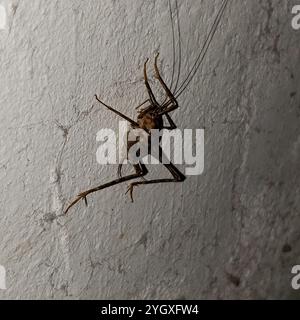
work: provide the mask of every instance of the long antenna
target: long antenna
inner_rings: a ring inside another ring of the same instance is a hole
[[[171,1],[169,0],[168,1],[169,10],[171,23],[172,35],[172,50],[173,54],[172,61],[172,75],[171,79],[170,90],[172,90],[174,78],[175,72],[175,59],[176,55],[175,42],[175,38],[174,23],[172,11]]]
[[[178,53],[179,55],[178,60],[179,58],[178,65],[178,70],[177,77],[175,85],[174,92],[177,90],[180,77],[181,69],[181,56],[182,52],[181,47],[181,33],[180,22],[179,11],[178,2],[179,1],[175,0],[176,11],[177,23],[178,42]]]
[[[220,9],[219,10],[211,28],[208,34],[201,50],[193,66],[189,72],[185,80],[183,81],[178,89],[174,94],[177,98],[183,93],[190,83],[201,65],[204,59],[212,41],[219,25],[229,0],[223,0],[223,2]]]

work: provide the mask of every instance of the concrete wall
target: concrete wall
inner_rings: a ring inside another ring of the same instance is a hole
[[[7,13],[6,25],[0,32],[0,178],[0,264],[6,268],[6,290],[0,290],[0,298],[80,298],[285,298],[298,296],[290,287],[292,265],[299,263],[299,211],[300,91],[300,32],[291,28],[291,8],[298,1],[286,0],[232,0],[202,66],[187,91],[179,98],[180,108],[173,115],[179,128],[205,128],[205,170],[201,176],[190,177],[182,184],[144,186],[134,190],[134,204],[125,193],[126,183],[90,196],[88,208],[82,203],[72,209],[66,217],[62,215],[64,206],[79,192],[115,178],[117,166],[101,166],[96,161],[96,132],[102,128],[117,128],[119,118],[95,102],[93,96],[96,92],[108,103],[129,116],[135,117],[134,107],[143,101],[146,96],[141,69],[146,58],[160,51],[160,64],[164,77],[170,82],[172,63],[171,30],[167,0],[113,0],[0,0]],[[182,62],[182,79],[197,55],[221,0],[185,0],[179,1],[183,49]],[[168,176],[164,169],[154,166],[152,176]]]

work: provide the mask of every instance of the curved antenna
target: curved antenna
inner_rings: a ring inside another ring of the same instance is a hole
[[[223,2],[220,9],[219,10],[211,28],[207,36],[203,46],[193,66],[189,72],[185,80],[183,81],[178,89],[174,94],[177,98],[183,93],[190,83],[201,65],[204,59],[212,41],[216,32],[227,5],[229,0],[223,0]],[[168,102],[165,103],[168,104]]]
[[[172,90],[175,73],[175,60],[176,56],[175,41],[175,36],[174,23],[172,11],[171,0],[168,0],[169,11],[171,23],[172,35],[172,50],[173,54],[172,61],[172,74],[171,79],[170,90]]]
[[[182,52],[181,43],[181,34],[180,19],[179,14],[178,1],[176,0],[175,1],[176,14],[177,20],[177,24],[178,42],[178,53],[179,55],[178,60],[179,58],[178,66],[178,70],[177,77],[175,85],[174,92],[177,90],[180,77],[181,69],[181,56]]]
[[[172,71],[171,82],[169,86],[169,88],[171,92],[175,92],[177,90],[180,77],[181,69],[181,58],[182,52],[181,47],[182,49],[181,42],[181,32],[179,14],[178,5],[178,1],[174,0],[175,2],[175,8],[177,24],[178,43],[179,57],[179,63],[178,68],[175,85],[174,91],[172,90],[174,83],[175,78],[176,60],[176,45],[174,21],[173,12],[172,7],[171,0],[168,0],[169,13],[170,17],[172,34],[172,56],[173,54],[172,61]],[[162,106],[167,102],[168,98],[167,96],[162,103],[161,106]]]

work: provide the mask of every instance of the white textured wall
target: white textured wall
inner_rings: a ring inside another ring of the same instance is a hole
[[[62,209],[77,192],[116,178],[116,166],[100,166],[96,161],[96,132],[103,127],[117,128],[119,118],[94,102],[93,96],[96,92],[107,102],[130,116],[134,117],[134,109],[146,96],[142,75],[142,66],[145,59],[160,51],[163,76],[170,80],[172,49],[167,0],[89,0],[0,0],[8,12],[6,28],[0,32],[0,262],[7,270],[7,291],[0,290],[0,298],[280,298],[287,298],[295,295],[290,288],[290,268],[299,262],[299,201],[300,95],[299,91],[300,69],[300,33],[291,29],[291,7],[297,1],[279,0],[232,0],[203,65],[185,95],[180,98],[180,109],[173,114],[179,128],[205,128],[205,170],[202,176],[189,178],[182,184],[147,186],[136,188],[134,205],[125,194],[126,184],[103,191],[90,197],[88,208],[81,203],[66,216],[62,216]],[[212,12],[219,7],[221,0],[179,0],[184,48],[182,63],[186,72],[198,53],[205,33],[212,22]],[[162,176],[165,172],[155,167],[154,174]]]

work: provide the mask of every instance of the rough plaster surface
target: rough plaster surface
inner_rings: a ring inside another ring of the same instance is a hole
[[[205,128],[205,171],[201,176],[188,178],[184,183],[141,187],[136,190],[134,205],[125,194],[126,185],[115,187],[90,197],[88,208],[82,202],[66,216],[62,216],[62,209],[77,192],[116,178],[116,166],[102,166],[96,163],[96,133],[101,127],[117,128],[119,118],[94,102],[93,96],[96,92],[106,101],[128,115],[134,117],[134,109],[146,96],[141,70],[144,60],[160,51],[162,73],[168,81],[171,74],[172,43],[167,1],[116,0],[45,0],[1,1],[7,9],[7,28],[0,31],[0,179],[2,190],[0,194],[0,262],[7,270],[7,290],[0,290],[0,298],[47,298],[80,299],[93,298],[287,298],[296,296],[290,286],[291,266],[300,262],[299,210],[300,94],[299,90],[300,70],[300,33],[291,29],[291,8],[297,1],[279,0],[232,0],[201,69],[179,102],[181,106],[173,115],[180,128]],[[180,2],[183,49],[182,65],[185,72],[193,64],[220,0],[184,0]],[[168,173],[156,167],[154,173],[161,176]]]

